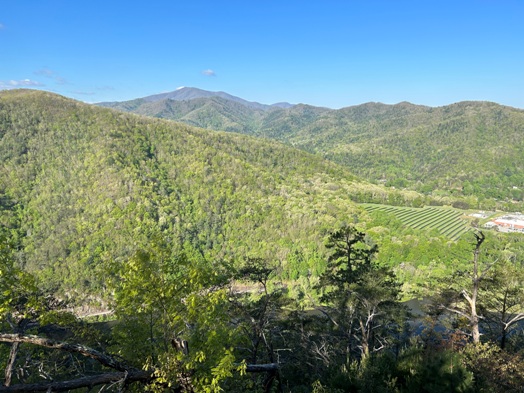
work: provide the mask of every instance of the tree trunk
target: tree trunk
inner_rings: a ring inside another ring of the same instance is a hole
[[[479,234],[474,234],[477,240],[474,252],[474,261],[472,280],[472,294],[470,298],[467,298],[470,304],[471,313],[470,314],[470,320],[472,339],[475,344],[480,343],[480,339],[479,318],[477,312],[477,308],[476,304],[480,285],[481,278],[482,278],[479,272],[479,260],[480,248],[485,238],[482,232],[477,233]]]
[[[185,393],[194,393],[195,391],[192,380],[192,376],[195,370],[189,370],[187,371],[180,371],[177,375],[177,381],[179,385],[179,391]],[[177,337],[175,337],[171,342],[174,348],[180,352],[184,354],[184,356],[189,356],[189,347],[187,341]]]
[[[501,335],[500,347],[503,351],[504,350],[506,345],[506,340],[507,330],[508,326],[503,322],[506,320],[506,311],[507,299],[508,291],[507,289],[504,293],[503,306],[501,313],[502,328]]]
[[[361,360],[365,360],[369,355],[370,351],[369,346],[369,334],[367,322],[365,324],[361,318],[359,322],[361,330]]]
[[[14,342],[12,344],[9,357],[5,371],[5,377],[4,386],[10,386],[12,378],[12,374],[18,351],[19,346],[20,342]]]
[[[43,392],[63,392],[86,387],[91,388],[93,386],[120,382],[125,383],[141,381],[146,383],[152,380],[151,372],[135,370],[136,371],[106,373],[88,377],[84,377],[72,380],[65,381],[27,384],[0,387],[0,393],[20,393]]]

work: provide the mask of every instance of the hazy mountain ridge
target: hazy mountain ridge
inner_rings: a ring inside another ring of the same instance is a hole
[[[395,200],[408,204],[420,196],[413,193],[394,193],[359,180],[344,168],[315,156],[273,141],[254,138],[238,134],[209,131],[174,122],[123,113],[78,102],[50,93],[26,90],[0,92],[0,207],[2,224],[16,242],[19,263],[42,279],[48,289],[68,294],[103,290],[105,270],[112,263],[123,263],[142,246],[157,238],[169,239],[174,249],[190,246],[212,260],[216,258],[236,261],[249,256],[280,260],[285,273],[288,253],[314,254],[322,244],[326,230],[360,211],[353,202],[367,195],[381,201]],[[315,268],[304,265],[299,269]]]
[[[288,108],[294,106],[286,102],[281,102],[270,105],[263,104],[256,102],[248,101],[243,99],[221,91],[215,92],[189,87],[181,87],[174,91],[152,95],[141,98],[142,102],[154,102],[167,100],[178,101],[188,101],[196,99],[205,98],[219,97],[223,99],[241,104],[249,108],[257,110],[268,110],[274,107]],[[113,107],[121,105],[121,102],[105,102],[97,104],[97,105],[109,107]]]
[[[220,106],[215,98],[200,98],[198,104],[192,100],[185,104],[178,101],[166,101],[164,111],[143,104],[135,109],[131,109],[133,101],[112,106],[116,109],[176,120],[211,129],[237,132],[278,140],[293,146],[322,156],[348,167],[356,173],[373,182],[383,182],[400,187],[409,187],[425,192],[440,190],[449,194],[477,195],[500,199],[524,199],[524,159],[518,151],[524,149],[524,111],[490,102],[466,101],[439,107],[430,107],[403,102],[392,105],[372,102],[335,110],[301,104],[288,108],[276,108],[266,111],[260,111],[225,100],[220,101]]]

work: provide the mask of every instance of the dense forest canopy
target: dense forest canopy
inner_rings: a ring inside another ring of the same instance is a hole
[[[431,214],[453,209],[442,205],[478,203],[492,196],[475,194],[475,180],[471,178],[471,196],[452,195],[462,175],[449,175],[448,193],[438,193],[424,176],[445,174],[473,154],[465,149],[452,153],[437,137],[426,139],[436,123],[456,147],[468,144],[473,152],[492,142],[490,171],[518,185],[520,160],[511,161],[520,148],[521,112],[487,103],[463,103],[443,108],[372,104],[336,111],[299,105],[289,108],[264,108],[267,117],[297,127],[285,134],[275,128],[273,137],[319,154],[313,154],[264,138],[202,129],[163,119],[154,119],[80,103],[45,91],[16,90],[0,92],[0,343],[0,360],[6,374],[0,391],[69,391],[97,386],[110,390],[200,392],[230,391],[291,392],[496,392],[519,391],[524,381],[521,322],[524,318],[524,240],[521,233],[482,232],[473,227],[454,238],[436,230],[416,228],[386,209],[369,209],[369,202],[416,208],[438,204]],[[407,183],[393,188],[366,182],[358,174],[378,181],[411,164],[420,169],[419,178],[404,177]],[[442,165],[403,158],[405,166],[396,166],[405,149],[436,154]],[[357,152],[344,166],[322,158],[332,148]],[[476,176],[484,174],[480,160],[461,170]],[[79,318],[80,310],[95,307],[104,317]],[[423,309],[413,315],[404,301],[420,299]],[[424,191],[424,183],[432,187],[431,195],[401,189],[407,184]],[[512,143],[502,161],[494,158],[498,149]],[[390,172],[382,173],[380,158],[389,161]],[[375,168],[369,151],[381,151]],[[497,172],[501,161],[509,168],[506,174]],[[338,135],[340,129],[355,131]],[[428,113],[437,120],[428,123]]]
[[[436,195],[458,195],[470,198],[471,204],[484,203],[488,209],[492,203],[484,200],[506,200],[519,203],[517,209],[521,209],[524,196],[523,160],[520,153],[523,149],[524,111],[490,102],[463,102],[436,108],[410,104],[405,102],[394,105],[370,103],[334,110],[301,104],[286,108],[271,107],[262,109],[250,107],[219,96],[207,97],[201,95],[192,99],[183,100],[161,99],[106,103],[102,105],[146,115],[175,120],[206,128],[247,134],[278,140],[300,149],[317,154],[345,166],[355,173],[369,181]]]
[[[126,259],[153,236],[167,237],[174,247],[181,248],[187,243],[207,257],[233,260],[247,256],[272,257],[285,261],[291,252],[313,258],[327,229],[359,213],[353,199],[367,195],[386,202],[391,194],[408,204],[419,197],[416,193],[393,193],[359,180],[345,169],[314,156],[276,143],[228,133],[211,132],[166,121],[148,119],[83,104],[48,93],[32,91],[7,91],[0,96],[1,148],[1,166],[2,223],[10,228],[18,243],[20,263],[30,272],[38,272],[47,286],[63,292],[99,290],[103,285],[98,268],[103,261]],[[301,266],[306,270],[315,266]]]

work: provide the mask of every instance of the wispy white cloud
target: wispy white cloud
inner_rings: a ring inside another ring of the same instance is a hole
[[[63,85],[69,84],[69,82],[54,71],[46,67],[44,67],[34,72],[34,74],[40,76],[54,80],[56,84]]]
[[[44,84],[40,82],[28,79],[22,79],[24,80],[16,81],[10,81],[13,85],[18,86],[18,85],[25,86],[44,86]]]
[[[74,90],[69,92],[72,94],[84,96],[93,96],[101,94],[103,92],[112,91],[116,90],[115,87],[107,85],[102,85],[104,86],[99,86],[91,87],[92,90]]]
[[[116,89],[112,86],[104,85],[106,86],[102,86],[96,87],[96,90],[101,91],[113,91]]]
[[[18,80],[0,81],[0,89],[8,89],[24,87],[30,87],[45,86],[45,85],[37,81],[32,80],[28,79],[24,79],[22,80]]]
[[[202,71],[202,74],[208,76],[216,76],[216,74],[214,70],[210,69],[207,69]]]
[[[78,95],[90,96],[98,94],[95,92],[77,91],[71,91],[70,93]]]
[[[43,68],[33,72],[35,73],[33,74],[46,77],[51,78],[53,77],[54,73],[53,71],[47,68]]]
[[[0,24],[0,30],[4,29],[5,27],[5,25],[1,23]]]

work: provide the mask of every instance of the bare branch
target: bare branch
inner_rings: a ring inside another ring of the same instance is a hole
[[[493,262],[487,265],[485,269],[483,270],[479,276],[479,280],[483,279],[487,273],[498,261],[498,259]]]
[[[466,291],[467,290],[462,290],[461,293],[466,300],[467,300],[471,307],[472,305],[473,307],[473,300]]]
[[[319,307],[318,310],[319,311],[327,317],[334,325],[338,327],[339,325],[331,316],[328,312],[326,312],[323,308]]]
[[[508,321],[509,322],[504,323],[504,328],[505,330],[509,328],[509,326],[510,326],[515,323],[519,321],[524,320],[524,313],[520,313],[520,314],[515,315],[515,317],[514,317]]]
[[[108,373],[66,381],[44,383],[20,384],[7,387],[5,386],[0,386],[0,393],[20,393],[43,392],[62,392],[85,387],[90,387],[109,383],[128,382],[149,382],[153,378],[150,372],[137,370],[127,372],[120,372]]]
[[[0,342],[21,343],[27,343],[53,349],[57,349],[69,352],[78,353],[82,355],[96,360],[104,366],[115,369],[119,371],[128,371],[129,367],[117,361],[113,358],[91,348],[78,344],[73,344],[55,341],[53,340],[33,335],[11,334],[0,333]]]
[[[442,305],[440,307],[443,309],[447,310],[447,311],[455,313],[464,317],[469,320],[471,320],[471,316],[457,309],[450,308]]]
[[[269,372],[278,371],[279,367],[280,366],[276,363],[270,363],[266,364],[250,364],[246,365],[246,372],[256,373],[261,372]]]

